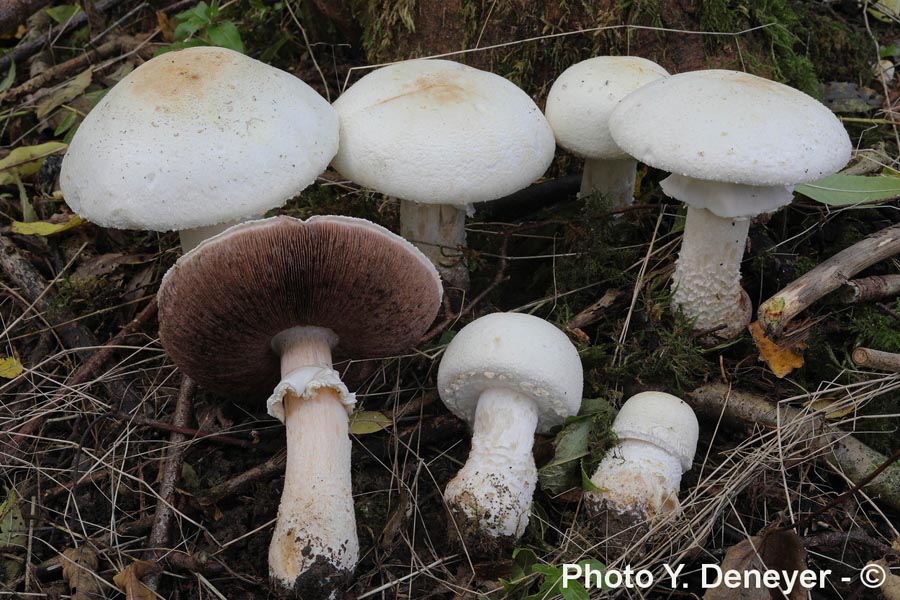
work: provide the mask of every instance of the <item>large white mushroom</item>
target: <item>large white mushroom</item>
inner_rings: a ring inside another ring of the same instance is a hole
[[[446,60],[412,60],[398,63],[372,71],[345,91],[333,104],[340,117],[340,148],[332,164],[337,171],[357,183],[401,200],[400,233],[415,244],[437,267],[446,283],[466,289],[469,274],[458,249],[466,247],[465,217],[472,204],[497,199],[527,186],[544,173],[553,159],[555,145],[552,130],[540,110],[524,91],[498,75]]]
[[[588,195],[597,191],[610,203],[611,208],[622,208],[633,203],[637,162],[616,144],[609,131],[609,121],[613,110],[624,97],[644,85],[668,75],[667,71],[654,62],[639,57],[621,56],[599,56],[576,63],[565,70],[555,81],[549,92],[544,113],[553,129],[558,145],[585,159],[580,195]]]
[[[544,433],[579,411],[583,381],[582,365],[576,349],[561,331],[543,319],[519,313],[495,313],[477,319],[462,329],[449,344],[439,366],[438,387],[442,400],[452,412],[472,425],[473,435],[470,453],[466,463],[445,489],[445,499],[466,540],[477,545],[500,546],[513,542],[523,534],[528,523],[531,501],[538,479],[532,452],[535,431]]]
[[[326,100],[297,77],[239,53],[219,47],[196,47],[165,53],[142,64],[109,91],[79,126],[64,158],[59,182],[68,206],[83,217],[104,227],[180,232],[183,251],[236,223],[280,206],[316,180],[338,150],[338,117]]]
[[[634,396],[624,403],[611,428],[618,441],[600,463],[590,481],[602,491],[585,493],[585,501],[589,510],[595,514],[612,513],[612,522],[634,525],[681,512],[678,495],[682,474],[691,468],[698,440],[699,424],[693,411],[685,402],[674,396],[660,392],[644,392]]]
[[[814,98],[787,86],[745,73],[721,70],[686,72],[645,85],[624,99],[614,111],[609,124],[614,141],[626,152],[645,163],[672,173],[661,185],[665,194],[689,204],[683,240],[673,279],[673,304],[694,321],[695,330],[710,332],[715,339],[731,339],[744,330],[750,319],[751,303],[740,284],[740,267],[751,218],[790,203],[795,185],[833,174],[848,162],[853,148],[846,130],[832,112]]]

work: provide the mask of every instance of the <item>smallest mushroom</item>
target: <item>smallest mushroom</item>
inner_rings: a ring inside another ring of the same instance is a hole
[[[599,56],[571,65],[556,79],[548,94],[545,112],[559,146],[585,159],[580,195],[584,196],[598,191],[609,203],[612,208],[623,208],[632,204],[636,178],[637,161],[618,146],[612,137],[609,127],[610,116],[621,100],[636,89],[670,74],[651,60],[630,56]]]
[[[477,319],[462,329],[449,344],[439,367],[438,388],[443,402],[454,414],[473,425],[473,439],[467,462],[446,488],[445,501],[470,550],[487,553],[514,543],[523,533],[528,523],[531,501],[537,482],[537,472],[532,452],[535,431],[545,432],[578,412],[581,402],[583,372],[578,352],[563,332],[543,319],[519,313],[495,313]]]
[[[601,491],[585,493],[585,500],[589,511],[596,516],[605,515],[612,532],[626,530],[633,526],[665,516],[680,513],[679,490],[682,474],[691,468],[698,441],[699,427],[695,413],[684,401],[670,394],[659,392],[644,392],[631,397],[622,407],[611,428],[618,441],[600,463],[591,480]]]

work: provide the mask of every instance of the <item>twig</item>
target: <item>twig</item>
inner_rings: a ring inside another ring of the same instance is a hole
[[[203,501],[214,502],[223,498],[227,497],[248,485],[258,480],[283,472],[286,462],[286,452],[283,451],[271,457],[262,464],[224,482],[215,486],[199,496]]]
[[[182,426],[173,423],[169,423],[152,419],[148,419],[138,416],[130,416],[125,413],[120,412],[117,417],[123,419],[127,419],[135,425],[176,433],[195,438],[220,442],[224,444],[250,449],[258,448],[258,446],[251,441],[239,439],[228,435]]]
[[[821,297],[835,290],[849,280],[853,275],[870,266],[900,252],[900,225],[895,225],[881,230],[833,256],[787,286],[759,307],[759,322],[768,336],[775,337],[783,331],[791,319]]]
[[[173,431],[170,436],[170,448],[163,467],[159,495],[152,528],[148,540],[147,560],[157,561],[163,553],[161,549],[169,544],[175,492],[175,487],[181,476],[185,447],[186,435]],[[180,427],[187,427],[190,421],[192,400],[196,389],[194,382],[184,375],[180,388],[173,419],[173,425]],[[158,574],[154,573],[147,576],[143,581],[146,586],[155,592],[158,582]]]
[[[900,508],[900,466],[895,463],[888,464],[888,457],[870,448],[848,433],[829,427],[822,418],[809,417],[799,410],[779,403],[773,404],[763,397],[752,393],[735,391],[725,384],[712,384],[699,388],[686,396],[686,400],[698,412],[713,418],[722,417],[734,423],[757,425],[773,428],[797,421],[801,431],[819,460],[832,458],[854,484],[859,484],[868,492],[878,495],[882,501],[895,508]]]
[[[34,54],[53,40],[70,30],[78,28],[87,23],[87,12],[81,11],[63,23],[53,27],[50,31],[29,42],[16,46],[0,58],[0,71],[4,71],[9,68],[11,61],[20,62]],[[103,12],[114,7],[125,0],[101,0],[95,4],[96,11]]]
[[[885,276],[876,276],[858,279],[847,282],[842,288],[840,294],[840,298],[842,302],[849,304],[882,299],[900,294],[900,275],[889,275]]]
[[[855,364],[859,366],[886,372],[900,373],[900,354],[893,353],[862,347],[857,347],[852,354],[852,359]]]

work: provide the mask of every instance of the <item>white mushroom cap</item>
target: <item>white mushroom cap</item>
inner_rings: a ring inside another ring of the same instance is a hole
[[[610,130],[615,141],[622,149],[642,162],[675,174],[699,179],[759,186],[791,185],[811,181],[836,172],[849,161],[852,146],[846,130],[830,110],[815,99],[793,88],[745,73],[722,70],[709,70],[683,73],[660,79],[639,89],[624,99],[614,111],[610,121]]]
[[[685,471],[690,470],[696,450],[699,433],[699,425],[695,414],[688,404],[675,396],[661,392],[652,391],[636,394],[623,404],[611,428],[620,441],[639,440],[647,442],[666,450],[677,457]]]
[[[665,69],[653,62],[639,57],[619,56],[599,56],[575,64],[566,69],[555,81],[549,92],[546,104],[545,113],[560,146],[579,156],[596,159],[619,159],[628,156],[614,141],[609,130],[610,115],[622,99],[635,90],[655,80],[669,75]]]
[[[525,187],[543,174],[553,159],[555,142],[552,131],[540,110],[526,93],[503,77],[447,60],[416,60],[397,63],[371,72],[345,91],[333,104],[341,120],[340,149],[332,164],[341,174],[366,187],[407,201],[438,204],[468,204],[496,199]]]
[[[477,319],[462,329],[449,344],[441,361],[438,376],[438,389],[444,404],[455,414],[472,425],[480,393],[493,388],[506,388],[530,397],[535,403],[538,413],[537,431],[544,432],[561,423],[567,417],[577,413],[581,404],[583,384],[583,373],[581,361],[576,349],[563,332],[547,321],[530,315],[515,313],[493,313]]]
[[[117,84],[86,117],[73,139],[63,162],[60,183],[67,202],[76,212],[101,226],[165,231],[187,229],[243,219],[281,205],[314,181],[337,151],[339,125],[336,113],[318,93],[294,76],[228,49],[209,47],[198,47],[167,53],[146,62]]]

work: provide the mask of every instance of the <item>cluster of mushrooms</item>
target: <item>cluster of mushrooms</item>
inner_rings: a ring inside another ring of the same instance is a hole
[[[597,57],[572,66],[554,82],[543,114],[529,96],[503,77],[443,59],[406,61],[373,70],[330,104],[297,77],[229,50],[202,46],[168,53],[142,64],[110,91],[87,116],[72,141],[62,167],[61,187],[72,210],[105,227],[180,232],[183,255],[165,276],[158,294],[161,342],[183,373],[212,391],[253,400],[267,397],[268,412],[285,423],[288,455],[284,490],[269,553],[270,576],[282,593],[310,597],[333,597],[352,573],[360,555],[352,500],[348,419],[356,400],[333,366],[333,357],[369,359],[402,353],[416,345],[436,316],[446,287],[466,287],[465,220],[473,203],[500,198],[531,184],[548,169],[558,145],[586,159],[581,194],[600,194],[619,209],[632,203],[637,161],[672,172],[661,189],[689,206],[674,282],[674,305],[717,340],[735,336],[749,323],[750,303],[740,286],[740,267],[750,219],[789,203],[794,185],[831,174],[848,162],[851,146],[846,131],[826,107],[795,89],[744,73],[716,70],[670,75],[655,63],[634,57]],[[523,535],[538,477],[532,453],[534,435],[554,428],[580,410],[583,374],[577,350],[557,327],[530,314],[496,313],[479,318],[461,329],[443,353],[437,385],[446,407],[473,426],[469,460],[446,487],[445,500],[455,527],[470,541],[501,546]],[[687,404],[668,394],[647,391],[626,401],[612,426],[618,440],[591,479],[600,491],[585,494],[589,509],[633,524],[677,513],[680,477],[692,464],[700,428]],[[401,201],[400,236],[366,220],[340,216],[261,218],[310,185],[330,165],[348,180]]]

